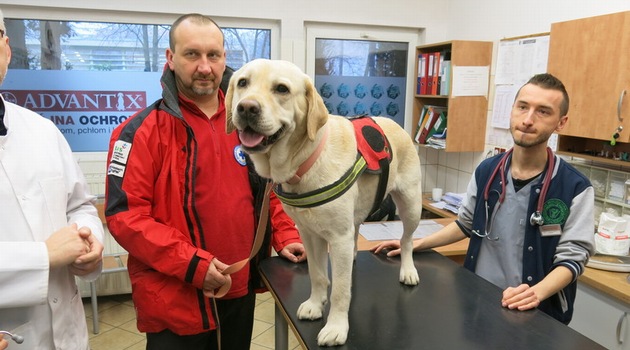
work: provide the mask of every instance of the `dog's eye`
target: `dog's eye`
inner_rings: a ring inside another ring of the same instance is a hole
[[[289,88],[285,85],[284,84],[280,84],[276,86],[276,92],[283,94],[286,94],[290,92]]]
[[[242,78],[238,80],[237,85],[239,87],[246,87],[247,85],[247,80],[244,78]]]

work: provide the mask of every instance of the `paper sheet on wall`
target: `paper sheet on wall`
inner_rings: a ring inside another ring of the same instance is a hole
[[[360,226],[359,231],[362,236],[369,241],[382,240],[391,240],[398,239],[402,236],[403,228],[402,221],[384,221],[386,222],[369,223],[365,223]],[[419,224],[417,229],[414,231],[413,238],[415,239],[427,236],[443,228],[444,226],[432,220],[422,220]]]
[[[486,143],[494,145],[507,147],[512,144],[511,136],[508,132],[511,108],[518,89],[534,75],[546,72],[549,46],[549,34],[505,40],[500,41],[498,50],[496,72],[494,81],[495,89],[492,112],[491,125],[494,129],[488,129]],[[555,148],[555,141],[557,137],[549,142],[550,147]]]
[[[453,66],[452,90],[451,97],[464,96],[485,96],[487,99],[488,91],[490,66]]]
[[[516,95],[517,89],[514,85],[497,85],[495,88],[495,93],[494,97],[492,121],[491,122],[492,127],[504,129],[509,129],[510,115],[515,95]]]
[[[546,72],[549,46],[549,35],[543,35],[544,36],[522,38],[515,40],[506,40],[500,42],[497,56],[497,65],[495,77],[495,85],[511,84],[520,85],[525,83],[532,75]]]

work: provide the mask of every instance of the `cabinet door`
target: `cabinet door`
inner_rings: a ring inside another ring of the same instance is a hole
[[[573,318],[569,326],[579,332],[611,350],[630,350],[630,309],[624,306],[592,288],[581,283],[578,283],[578,287],[574,310]]]
[[[627,58],[630,51],[630,11],[614,14],[587,18],[552,24],[551,28],[548,67],[548,72],[562,80],[568,91],[570,99],[569,122],[561,134],[609,141],[620,124],[623,129],[617,142],[630,142],[630,65]],[[623,91],[627,91],[624,102],[621,106],[623,122],[619,121],[617,115],[618,104]]]

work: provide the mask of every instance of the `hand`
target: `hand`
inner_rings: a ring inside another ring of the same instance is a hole
[[[76,224],[74,222],[72,225],[62,228],[51,235],[45,242],[48,251],[50,268],[55,268],[70,265],[79,257],[85,254],[89,253],[90,246],[80,234]]]
[[[203,292],[205,296],[210,298],[215,296],[215,290],[219,288],[227,283],[231,283],[231,276],[222,274],[222,271],[226,269],[228,266],[220,261],[215,257],[211,262],[203,282]]]
[[[521,311],[527,310],[535,308],[539,305],[541,301],[535,292],[533,288],[526,284],[522,284],[517,287],[509,287],[503,291],[503,296],[501,302],[502,306],[511,309],[517,309]]]
[[[70,265],[70,270],[74,275],[81,276],[89,274],[99,267],[102,260],[102,253],[104,249],[103,245],[96,238],[88,227],[83,227],[78,230],[80,235],[84,240],[85,243],[88,247],[88,253],[80,256]]]
[[[401,251],[401,247],[400,242],[399,240],[389,240],[391,241],[386,241],[382,242],[370,249],[373,253],[377,254],[383,250],[389,250],[386,255],[389,257],[400,255]]]
[[[307,258],[306,252],[302,243],[290,243],[281,250],[278,254],[283,257],[295,263],[304,262]]]
[[[4,339],[2,334],[0,334],[0,350],[3,350],[8,348],[8,341],[5,339]]]

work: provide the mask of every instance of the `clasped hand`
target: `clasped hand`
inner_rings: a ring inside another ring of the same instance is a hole
[[[101,242],[93,235],[88,227],[79,227],[74,223],[55,232],[45,241],[48,250],[50,269],[64,266],[68,266],[70,270],[74,275],[83,276],[93,272],[99,265],[102,259],[102,253],[104,248]]]
[[[526,284],[522,284],[516,287],[509,287],[503,291],[503,294],[501,302],[502,306],[511,309],[517,309],[521,311],[532,309],[537,307],[540,303],[540,299],[533,288]]]

